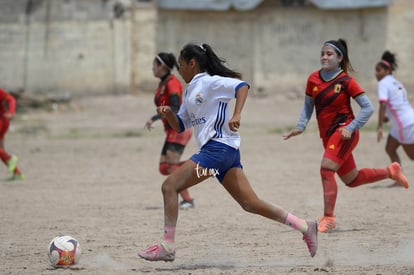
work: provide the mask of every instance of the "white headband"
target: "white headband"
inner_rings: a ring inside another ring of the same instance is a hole
[[[330,43],[329,44],[328,42],[324,44],[330,46],[333,48],[338,51],[341,55],[342,56],[344,56],[343,52],[336,46],[334,44]]]
[[[158,54],[155,58],[163,65],[168,69],[171,70],[173,69],[166,65],[166,64]]]

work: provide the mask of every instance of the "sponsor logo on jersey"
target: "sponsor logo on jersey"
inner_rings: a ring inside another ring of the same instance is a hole
[[[194,115],[196,114],[191,114],[191,122],[193,127],[198,125],[205,124],[207,120],[206,119],[205,117],[200,117],[198,118]]]

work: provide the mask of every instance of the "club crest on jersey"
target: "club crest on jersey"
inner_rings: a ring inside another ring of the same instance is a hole
[[[316,86],[314,86],[312,90],[312,92],[316,93],[317,91],[318,93],[318,87]]]
[[[199,92],[197,95],[196,93],[195,103],[196,105],[200,105],[202,104],[204,100]]]
[[[338,83],[339,84],[335,84],[334,88],[334,92],[336,93],[340,93],[341,89],[342,89],[342,85]]]

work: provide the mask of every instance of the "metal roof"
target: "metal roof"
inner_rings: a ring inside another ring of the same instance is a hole
[[[231,9],[241,10],[241,11],[254,9],[264,0],[159,0],[159,7],[165,9],[173,9],[196,10],[208,10],[223,11]]]
[[[232,9],[241,11],[252,10],[261,4],[264,0],[159,0],[158,3],[161,9],[190,10],[203,10],[224,11]],[[365,8],[384,7],[390,5],[390,0],[320,0],[307,0],[318,8],[321,9],[354,9]],[[293,4],[295,0],[291,0]]]
[[[328,0],[310,0],[315,6],[321,9],[354,9],[365,8],[384,7],[389,5],[390,4],[390,0],[334,0],[336,1]]]

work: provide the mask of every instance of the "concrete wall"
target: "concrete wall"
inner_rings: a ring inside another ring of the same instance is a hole
[[[324,41],[341,37],[348,41],[349,51],[352,64],[357,72],[355,76],[362,82],[369,83],[373,80],[373,67],[386,44],[386,34],[387,12],[385,8],[379,9],[340,11],[325,11],[310,7],[294,7],[270,6],[265,5],[256,10],[242,13],[233,11],[222,13],[173,11],[160,11],[158,33],[165,33],[157,38],[159,49],[165,48],[178,52],[182,45],[188,42],[207,43],[217,49],[218,53],[228,61],[229,66],[242,72],[245,79],[252,83],[255,90],[265,92],[284,92],[286,88],[300,90],[301,94],[308,74],[320,67],[319,58],[321,46]]]
[[[0,85],[7,89],[14,90],[22,89],[35,94],[40,92],[83,94],[153,91],[157,81],[151,72],[152,60],[157,52],[164,51],[178,54],[183,45],[189,42],[208,43],[227,61],[229,66],[243,73],[245,79],[252,84],[253,92],[288,94],[289,97],[302,96],[307,74],[319,68],[319,53],[322,42],[329,39],[345,38],[348,42],[351,61],[356,71],[355,76],[366,89],[376,89],[373,68],[385,48],[397,52],[400,60],[400,69],[396,74],[408,85],[414,85],[414,81],[409,72],[413,70],[414,41],[411,37],[414,30],[414,0],[394,0],[389,8],[335,11],[318,9],[311,5],[285,7],[278,1],[266,0],[256,10],[245,12],[230,11],[222,12],[158,10],[157,1],[119,0],[2,0],[0,4]],[[120,16],[116,16],[114,9],[116,3],[122,3],[124,11]]]
[[[388,10],[387,23],[387,27],[383,30],[386,34],[386,48],[397,53],[398,65],[399,67],[395,74],[401,80],[408,85],[412,87],[414,86],[414,77],[411,75],[414,70],[414,1],[410,0],[393,0],[393,3]]]
[[[23,90],[35,93],[70,93],[74,94],[130,91],[131,67],[130,63],[131,55],[131,21],[126,18],[114,19],[113,10],[113,1],[91,0],[82,1],[40,0],[24,1],[20,0],[10,1],[1,1],[0,12],[0,85],[13,90]]]

